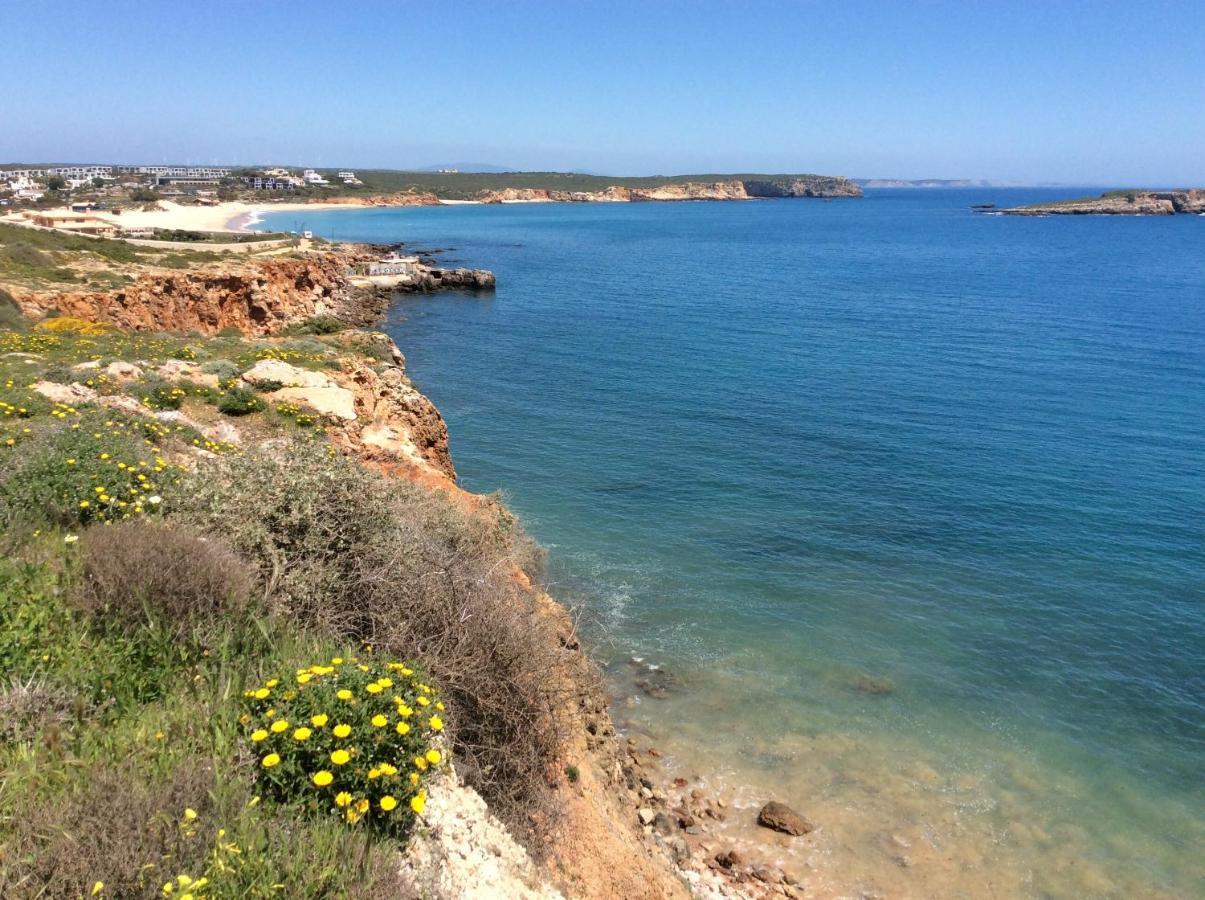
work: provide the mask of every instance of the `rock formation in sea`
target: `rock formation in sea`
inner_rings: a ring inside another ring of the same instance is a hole
[[[1082,198],[1044,203],[1001,210],[1002,214],[1018,216],[1071,215],[1129,215],[1144,216],[1155,215],[1200,214],[1205,213],[1205,188],[1163,191],[1143,190],[1128,190],[1107,192],[1096,198]]]

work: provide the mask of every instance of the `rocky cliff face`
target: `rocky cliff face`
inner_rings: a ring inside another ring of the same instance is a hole
[[[1120,191],[1106,193],[1097,198],[1085,198],[1002,210],[1003,214],[1021,216],[1072,215],[1165,215],[1205,213],[1205,189],[1188,189],[1173,191]]]
[[[817,176],[809,176],[805,178],[790,177],[768,180],[748,180],[743,182],[746,191],[750,197],[791,197],[828,198],[861,197],[863,193],[861,187],[852,181],[841,177]]]
[[[252,335],[270,334],[289,322],[334,312],[347,292],[346,255],[330,253],[300,258],[277,258],[225,264],[211,269],[140,274],[132,285],[113,291],[30,292],[13,294],[24,314],[34,319],[54,310],[66,316],[107,323],[133,330],[178,330],[212,334],[230,326]]]
[[[844,178],[825,176],[783,176],[783,177],[752,180],[728,179],[712,182],[667,182],[661,185],[636,187],[612,186],[603,191],[571,191],[525,188],[512,188],[481,192],[476,199],[484,203],[521,202],[665,202],[695,200],[744,200],[754,198],[826,198],[862,196],[862,190],[857,184]]]

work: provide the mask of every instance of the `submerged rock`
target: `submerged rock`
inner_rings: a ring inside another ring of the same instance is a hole
[[[776,801],[770,801],[763,806],[758,815],[757,822],[760,826],[794,836],[806,834],[814,830],[813,824],[786,805]]]
[[[895,692],[895,684],[890,679],[863,673],[852,679],[852,686],[856,691],[873,696],[885,696]]]

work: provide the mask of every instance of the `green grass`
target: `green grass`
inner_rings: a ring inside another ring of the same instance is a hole
[[[4,719],[0,756],[6,786],[0,795],[0,895],[7,897],[88,897],[98,882],[104,897],[158,897],[170,881],[180,894],[181,880],[209,879],[203,893],[208,898],[378,896],[403,893],[392,870],[396,842],[351,831],[330,817],[299,816],[287,807],[260,801],[252,768],[240,762],[243,744],[238,697],[269,674],[347,651],[329,642],[263,626],[244,630],[231,623],[204,646],[181,642],[153,621],[125,630],[75,610],[68,599],[80,589],[78,548],[51,531],[12,546],[0,565],[0,660],[5,678],[0,704]]]
[[[86,280],[104,289],[122,286],[132,280],[128,268],[133,265],[164,265],[169,267],[184,268],[221,259],[220,254],[201,251],[177,251],[161,259],[162,251],[117,240],[101,238],[88,238],[0,222],[0,280],[38,287],[56,284],[76,284]],[[93,264],[98,262],[114,268],[81,272],[73,270],[73,265],[86,261]]]

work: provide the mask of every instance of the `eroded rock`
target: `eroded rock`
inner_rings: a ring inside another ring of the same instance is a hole
[[[806,834],[814,830],[814,825],[802,816],[783,803],[771,801],[763,806],[758,815],[757,822],[760,826],[793,836]]]

